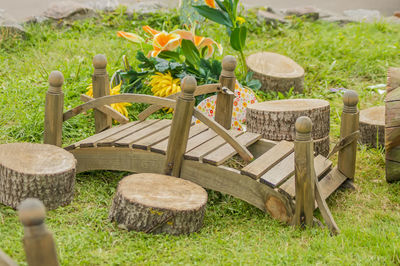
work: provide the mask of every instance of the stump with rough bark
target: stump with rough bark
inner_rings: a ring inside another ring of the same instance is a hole
[[[202,227],[203,219],[207,201],[207,192],[201,187],[189,181],[174,177],[158,174],[144,173],[131,175],[122,179],[119,184],[109,214],[109,219],[118,223],[121,228],[149,233],[166,233],[176,235],[183,234],[187,234],[198,231]]]
[[[74,192],[76,161],[72,154],[56,146],[44,144],[20,143],[12,143],[0,145],[0,202],[13,208],[17,208],[20,202],[27,198],[38,198],[43,202],[47,209],[54,209],[58,207],[67,205],[72,201]]]
[[[284,140],[293,141],[295,138],[295,130],[294,126],[297,118],[301,116],[309,116],[313,124],[312,137],[314,141],[314,149],[317,154],[321,154],[325,156],[329,153],[330,110],[329,101],[317,99],[288,99],[286,100],[280,100],[263,102],[250,105],[247,109],[247,130],[250,132],[258,133],[262,134],[264,138],[276,141]]]
[[[384,146],[385,118],[385,106],[376,106],[360,111],[359,125],[360,133],[360,137],[359,139],[362,144],[365,144],[375,148],[379,145],[383,147]]]
[[[253,78],[260,80],[262,84],[261,89],[265,91],[273,91],[288,92],[293,87],[294,91],[299,92],[303,92],[304,74],[304,69],[294,61],[288,57],[279,54],[268,52],[258,52],[247,57],[246,62],[249,69],[254,73]]]

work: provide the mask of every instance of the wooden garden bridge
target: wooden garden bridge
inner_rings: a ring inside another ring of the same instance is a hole
[[[77,172],[92,170],[119,170],[143,173],[160,173],[180,177],[198,184],[206,188],[226,193],[243,200],[268,213],[274,218],[287,223],[299,223],[302,216],[310,217],[316,206],[315,198],[323,215],[331,215],[321,210],[325,201],[345,180],[354,178],[358,126],[357,95],[351,91],[345,94],[341,131],[341,140],[335,147],[333,152],[339,151],[338,165],[333,168],[330,160],[320,155],[314,157],[312,141],[310,136],[311,122],[303,118],[296,122],[296,139],[294,143],[285,141],[274,142],[263,139],[260,134],[238,131],[230,129],[234,91],[236,79],[234,72],[236,65],[235,59],[230,56],[224,58],[222,71],[219,83],[197,86],[196,81],[193,77],[186,77],[182,82],[182,92],[166,98],[137,94],[125,94],[109,96],[109,86],[105,56],[97,55],[94,59],[93,89],[94,99],[82,96],[83,100],[88,102],[63,113],[62,73],[56,71],[51,73],[49,80],[50,86],[46,98],[44,143],[62,146],[62,123],[72,117],[90,109],[94,109],[96,134],[88,138],[66,147],[77,159]],[[139,115],[140,121],[128,122],[122,117],[107,105],[120,102],[130,102],[151,104],[148,108]],[[210,119],[196,108],[194,96],[216,92],[218,99],[216,109],[215,121]],[[163,119],[147,120],[147,116],[164,107],[173,108],[175,112],[172,120]],[[239,170],[228,167],[224,164],[237,154],[248,164]],[[112,118],[124,123],[117,126],[111,127]],[[203,124],[192,124],[192,115],[200,120]],[[315,187],[312,180],[316,180]]]

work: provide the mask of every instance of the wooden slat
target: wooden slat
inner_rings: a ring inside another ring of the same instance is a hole
[[[319,180],[321,176],[323,176],[332,166],[332,162],[321,155],[318,155],[314,160],[314,165],[316,173],[316,176]],[[293,174],[285,183],[284,183],[279,187],[279,191],[280,191],[288,195],[293,198],[295,197],[295,178]]]
[[[217,136],[217,135],[213,130],[209,129],[205,126],[208,129],[189,139],[186,149],[186,152],[188,152],[193,149],[202,144]]]
[[[166,154],[166,152],[168,145],[168,140],[170,139],[166,139],[162,141],[153,146],[150,147],[150,149],[153,153],[154,152],[162,154]],[[189,134],[189,138],[190,138],[208,129],[203,125],[201,124],[196,124],[190,128]]]
[[[247,148],[237,142],[235,138],[230,135],[228,130],[227,130],[222,126],[213,120],[211,119],[196,108],[194,108],[194,113],[193,111],[194,116],[206,125],[213,130],[220,136],[228,143],[233,147],[242,158],[244,161],[249,162],[254,158],[252,154],[247,150]]]
[[[395,101],[399,101],[400,99],[400,89],[395,89],[387,93],[385,100],[386,103]]]
[[[203,158],[203,162],[205,162],[214,165],[220,165],[222,164],[236,154],[237,154],[237,151],[229,144],[227,143],[216,150],[215,150]],[[261,135],[256,133],[245,132],[245,133],[236,138],[237,142],[246,147],[254,143],[261,138]]]
[[[280,161],[284,159],[287,156],[294,151],[294,146],[293,142],[281,141],[265,153],[255,160],[243,168],[241,171],[242,174],[252,177],[254,180],[259,178],[274,166]]]
[[[149,150],[151,146],[156,144],[162,141],[167,139],[169,137],[171,126],[167,126],[167,127],[151,135],[136,141],[132,144],[132,148],[142,149],[145,150]]]
[[[95,145],[95,146],[100,147],[111,147],[118,140],[125,137],[137,132],[138,131],[151,125],[159,121],[160,120],[147,120],[139,123],[135,125],[117,133],[109,136],[98,141]]]
[[[85,139],[65,147],[66,150],[72,150],[79,147],[93,147],[95,143],[96,143],[100,140],[110,136],[124,130],[137,124],[141,122],[139,121],[134,121],[129,123],[113,127],[100,133],[96,134]]]
[[[265,184],[273,188],[277,187],[290,177],[290,176],[294,174],[295,169],[294,162],[294,153],[292,153],[279,162],[267,172],[263,175],[260,178],[260,182]]]
[[[400,176],[400,162],[396,161],[392,161],[387,159],[385,162],[386,166],[386,178],[387,182],[391,182],[398,181]]]
[[[217,136],[193,149],[185,154],[184,157],[186,159],[198,161],[199,160],[213,151],[226,143],[226,142],[221,136]],[[230,130],[229,133],[233,138],[243,134],[243,132],[236,130]]]
[[[391,67],[388,69],[387,78],[387,90],[389,96],[389,93],[399,87],[400,87],[400,68],[397,68]],[[399,97],[398,99],[400,99]]]
[[[114,146],[119,147],[132,147],[132,143],[150,135],[151,135],[161,130],[166,127],[167,127],[171,124],[171,120],[165,120],[159,120],[156,122],[135,132],[134,134],[127,135],[127,136],[114,142]],[[143,122],[148,121],[147,119]]]
[[[9,256],[0,249],[0,265],[3,266],[17,266],[18,264],[12,260]]]

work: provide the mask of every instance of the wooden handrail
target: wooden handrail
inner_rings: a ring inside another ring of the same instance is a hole
[[[193,115],[202,122],[214,131],[233,147],[244,160],[248,162],[252,160],[254,158],[252,154],[250,153],[246,147],[237,142],[235,138],[230,135],[228,130],[227,130],[219,124],[213,120],[212,120],[201,112],[195,107],[194,110]]]
[[[71,118],[81,113],[93,108],[97,108],[104,105],[109,105],[114,103],[127,102],[141,103],[154,104],[160,105],[164,107],[175,108],[176,100],[168,99],[149,95],[139,94],[135,94],[128,93],[116,95],[106,96],[98,98],[69,110],[63,114],[63,121],[66,121]]]
[[[221,88],[221,84],[220,83],[217,83],[213,84],[208,84],[202,85],[197,87],[194,93],[194,97],[206,94],[218,92]],[[144,120],[152,114],[163,108],[162,106],[156,105],[151,105],[139,114],[138,117],[139,120]],[[166,97],[167,98],[171,99],[175,99],[179,96],[181,92],[177,92],[179,93],[172,94]]]
[[[129,121],[129,119],[117,111],[110,107],[111,106],[105,105],[107,106],[103,106],[96,108],[103,113],[108,115],[112,117],[113,119],[122,124],[130,122]],[[88,102],[93,100],[95,99],[85,94],[81,94],[80,99],[84,102]]]

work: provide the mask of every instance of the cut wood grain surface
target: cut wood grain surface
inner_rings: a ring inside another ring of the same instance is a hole
[[[368,145],[372,147],[376,147],[379,145],[383,147],[384,146],[385,124],[385,106],[377,106],[366,109],[360,111],[359,125],[360,133],[360,137],[359,139],[362,144]]]
[[[110,221],[116,221],[121,227],[129,230],[142,231],[148,233],[167,233],[177,235],[182,234],[186,234],[198,231],[202,226],[207,200],[207,192],[201,187],[189,181],[182,179],[164,175],[154,174],[137,174],[124,177],[119,184],[110,210],[109,217]]]
[[[48,209],[54,209],[60,206],[68,205],[73,199],[74,192],[76,161],[72,154],[62,149],[52,145],[44,144],[20,143],[12,143],[0,145],[0,202],[15,209],[23,199],[33,197],[42,200],[45,205]]]
[[[312,138],[315,139],[321,139],[329,136],[330,126],[330,106],[328,101],[317,99],[288,99],[286,100],[280,100],[263,102],[250,105],[247,109],[247,129],[249,132],[260,133],[264,138],[272,140],[294,140],[295,136],[295,131],[294,126],[297,118],[301,116],[309,116],[313,123]]]

